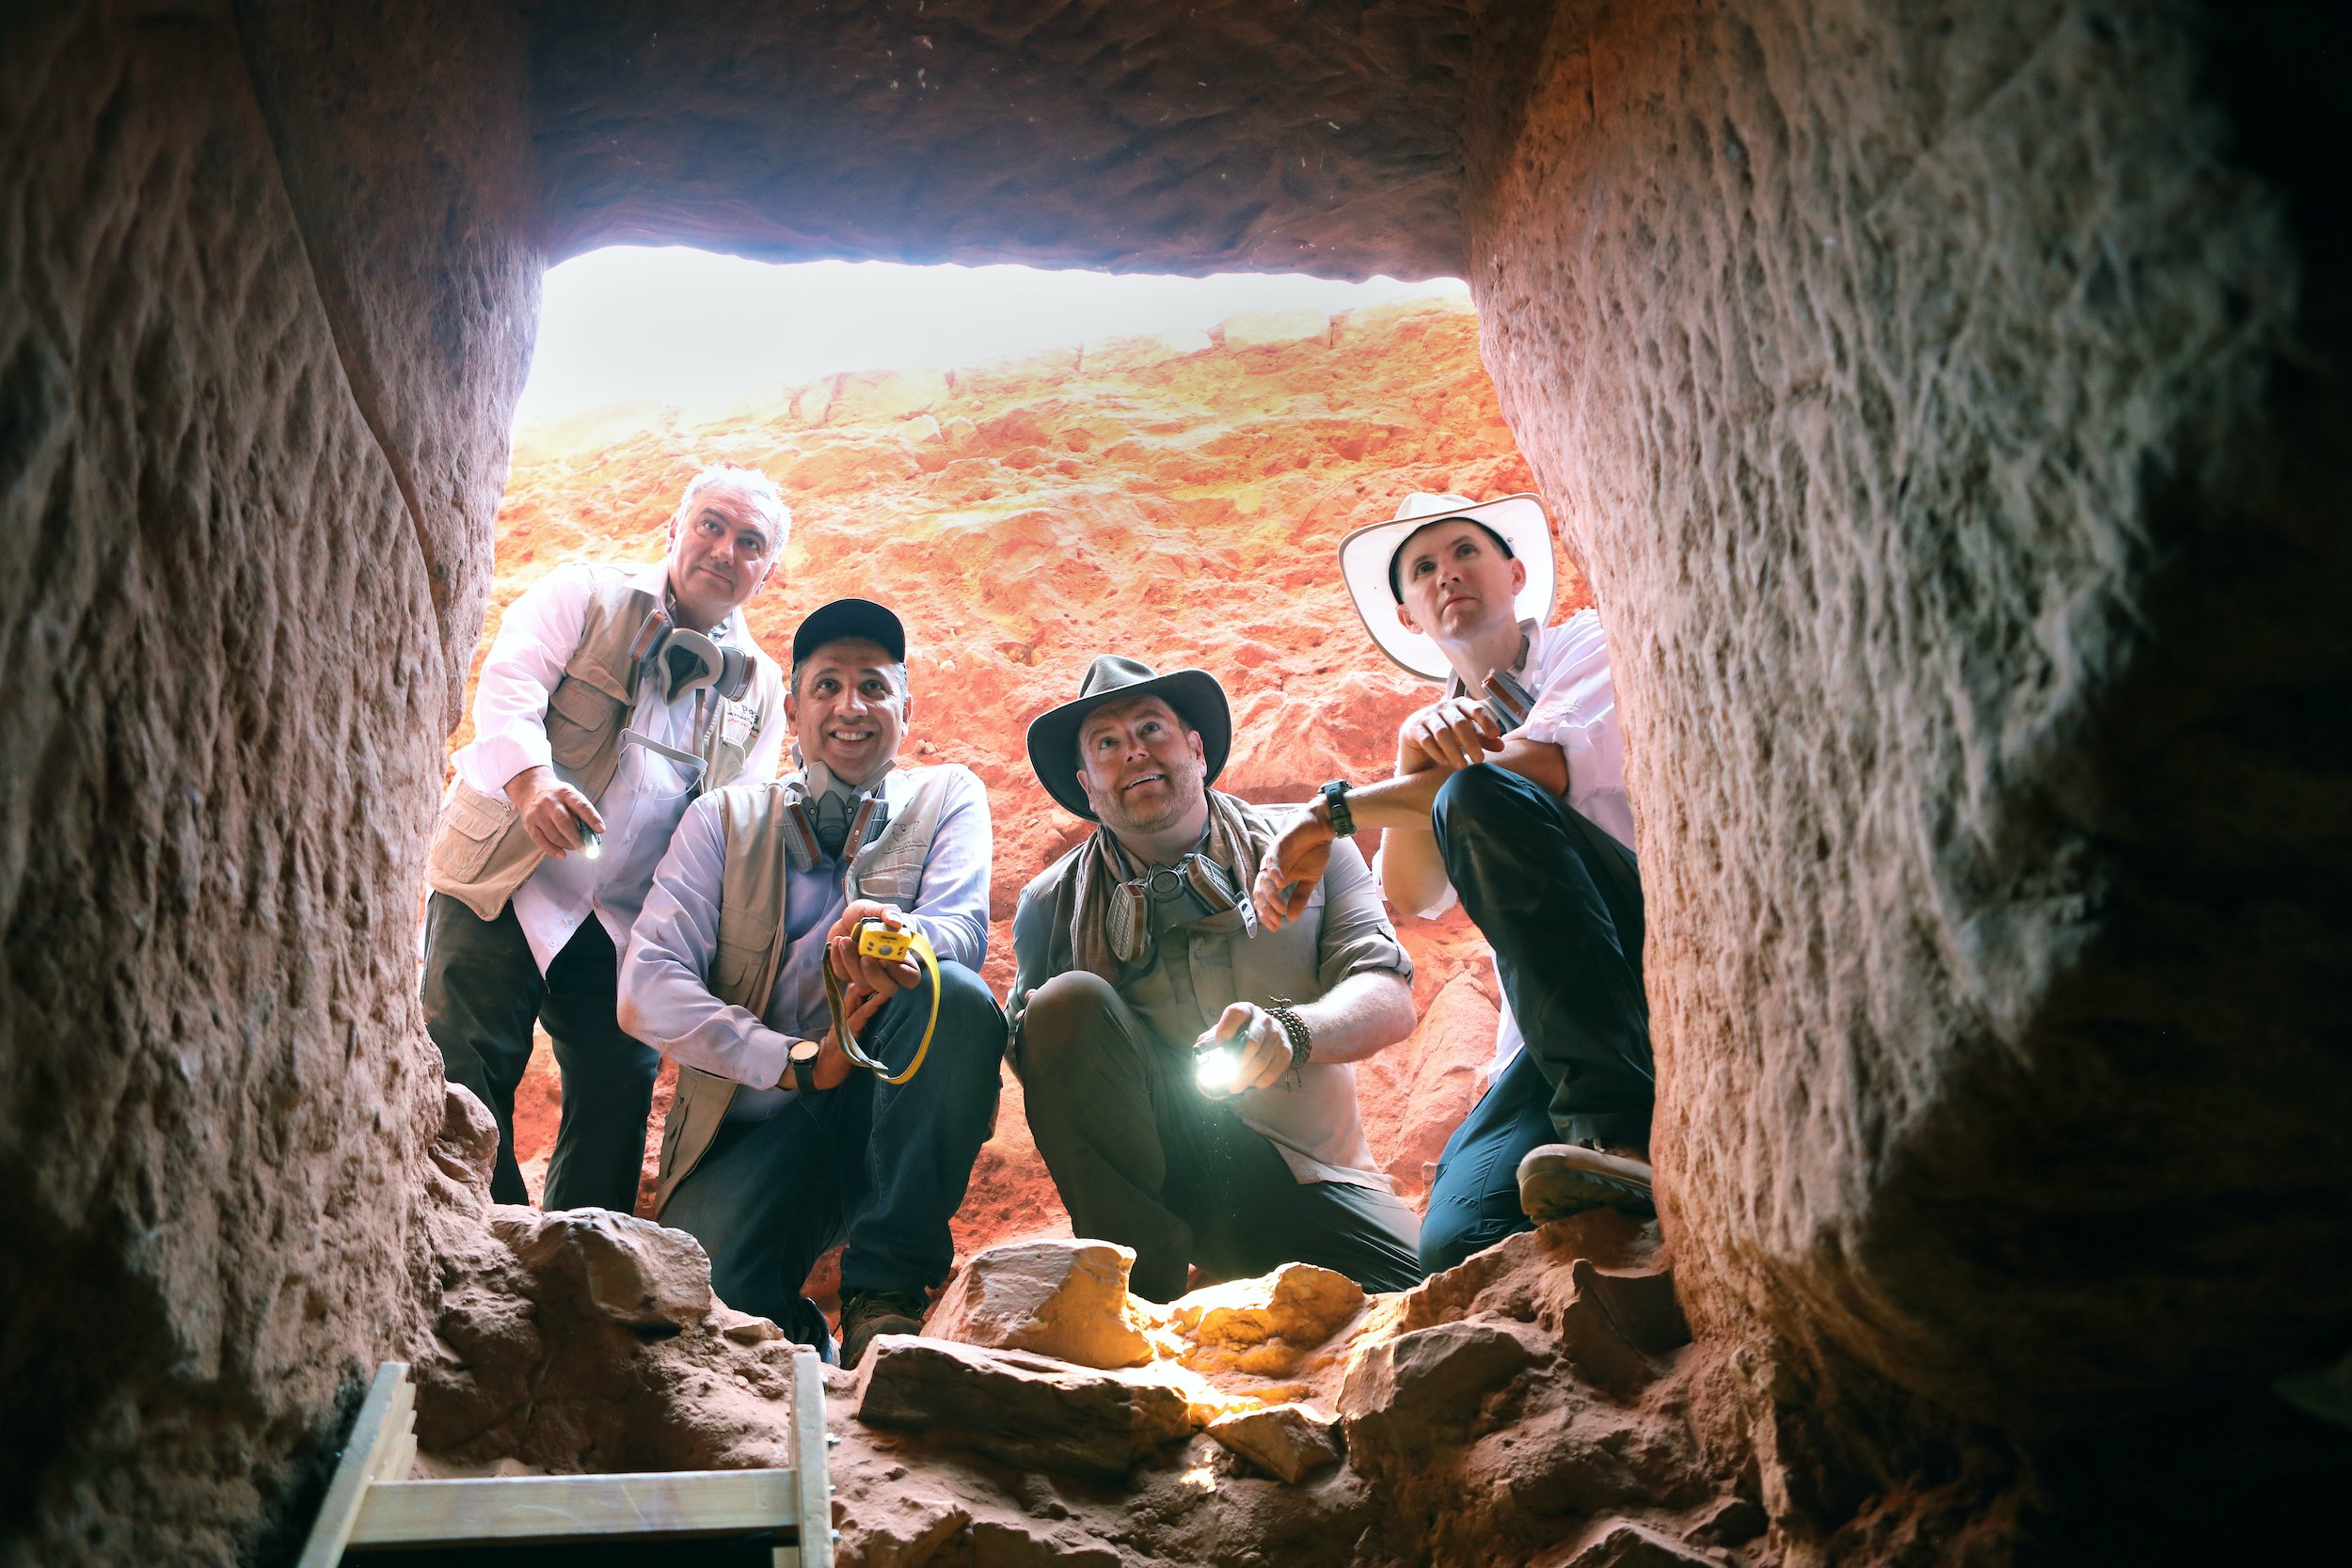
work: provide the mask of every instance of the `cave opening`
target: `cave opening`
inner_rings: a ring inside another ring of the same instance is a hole
[[[1081,827],[1038,791],[1020,756],[1020,731],[1100,651],[1131,651],[1162,668],[1208,668],[1250,719],[1222,786],[1263,803],[1304,801],[1326,777],[1377,778],[1391,766],[1395,726],[1433,688],[1390,663],[1363,633],[1335,578],[1336,541],[1414,490],[1493,499],[1534,487],[1479,359],[1476,315],[1459,280],[1340,282],[1294,275],[1129,276],[1023,268],[759,262],[701,251],[615,248],[566,261],[548,275],[495,531],[495,562],[476,673],[515,594],[565,562],[649,556],[681,484],[708,462],[740,463],[776,477],[795,513],[793,543],[747,615],[762,647],[784,648],[805,611],[844,594],[890,597],[906,621],[921,706],[906,758],[961,761],[987,781],[999,845],[987,980],[1002,995],[1011,976],[1009,911],[1026,878],[1075,842]],[[1415,1207],[1491,1055],[1499,993],[1477,930],[1459,915],[1400,919],[1422,1027],[1359,1070],[1359,1090],[1381,1168]],[[957,1227],[958,1257],[1022,1235],[1068,1232],[1006,1071],[1007,1101]],[[560,1073],[544,1026],[515,1097],[515,1153],[531,1202],[540,1203],[561,1117]],[[656,1084],[638,1210],[650,1215],[676,1064],[665,1062]],[[1590,589],[1562,551],[1552,620],[1591,606]],[[808,1294],[836,1320],[838,1247],[822,1258]],[[452,752],[472,739],[471,684]],[[875,539],[888,539],[904,566],[877,567]]]

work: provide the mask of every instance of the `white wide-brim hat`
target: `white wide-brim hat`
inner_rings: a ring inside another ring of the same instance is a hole
[[[1344,536],[1339,547],[1341,568],[1353,603],[1377,647],[1410,673],[1442,681],[1454,673],[1438,645],[1427,635],[1407,629],[1397,618],[1398,602],[1391,588],[1390,568],[1396,554],[1415,532],[1435,523],[1457,519],[1480,523],[1501,537],[1527,568],[1526,583],[1514,599],[1514,619],[1548,625],[1558,585],[1549,528],[1539,498],[1523,493],[1480,503],[1460,496],[1416,493],[1406,499],[1391,520],[1360,528]]]

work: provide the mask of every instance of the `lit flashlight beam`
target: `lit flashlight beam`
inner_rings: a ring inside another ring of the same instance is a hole
[[[602,834],[588,826],[582,819],[579,824],[582,858],[593,861],[599,859],[601,853]]]
[[[1240,1053],[1232,1047],[1227,1044],[1198,1053],[1196,1059],[1196,1077],[1199,1086],[1205,1089],[1222,1088],[1230,1085],[1237,1078],[1240,1066]]]

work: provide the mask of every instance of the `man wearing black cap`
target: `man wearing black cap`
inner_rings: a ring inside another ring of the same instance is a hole
[[[1342,845],[1298,919],[1277,932],[1258,921],[1246,890],[1275,829],[1264,811],[1211,788],[1231,749],[1231,712],[1218,683],[1199,669],[1160,675],[1136,660],[1105,655],[1089,668],[1078,698],[1041,716],[1028,730],[1029,760],[1050,795],[1101,828],[1025,888],[1013,921],[1017,972],[1010,1001],[1028,1120],[1077,1234],[1133,1247],[1132,1289],[1163,1302],[1185,1291],[1191,1264],[1214,1278],[1246,1277],[1295,1259],[1332,1268],[1370,1290],[1402,1290],[1418,1281],[1415,1221],[1373,1161],[1359,1117],[1352,1064],[1411,1033],[1410,967],[1359,853]]]
[[[720,791],[691,808],[657,872],[620,973],[622,1025],[681,1063],[677,1093],[664,1125],[657,1215],[704,1243],[717,1295],[738,1309],[774,1320],[802,1343],[827,1344],[827,1325],[801,1290],[815,1259],[844,1238],[842,1355],[853,1364],[877,1333],[919,1331],[930,1290],[944,1281],[953,1257],[948,1227],[993,1121],[1006,1034],[1003,1014],[978,977],[987,944],[992,827],[981,782],[961,765],[897,768],[910,710],[903,626],[891,611],[866,600],[846,598],[813,612],[796,632],[786,709],[803,767],[772,784]],[[859,954],[856,929],[866,921],[921,934],[937,955],[938,988],[913,960],[887,962]],[[851,1043],[882,1071],[853,1062]]]

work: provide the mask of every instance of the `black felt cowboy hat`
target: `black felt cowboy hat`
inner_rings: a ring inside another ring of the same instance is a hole
[[[1027,751],[1033,768],[1049,794],[1068,810],[1088,820],[1099,820],[1078,782],[1078,729],[1092,711],[1107,703],[1157,695],[1201,736],[1206,768],[1205,784],[1215,784],[1230,752],[1232,731],[1230,705],[1219,683],[1203,670],[1185,669],[1160,675],[1139,661],[1113,655],[1096,657],[1086,672],[1078,697],[1038,717],[1027,730]]]

